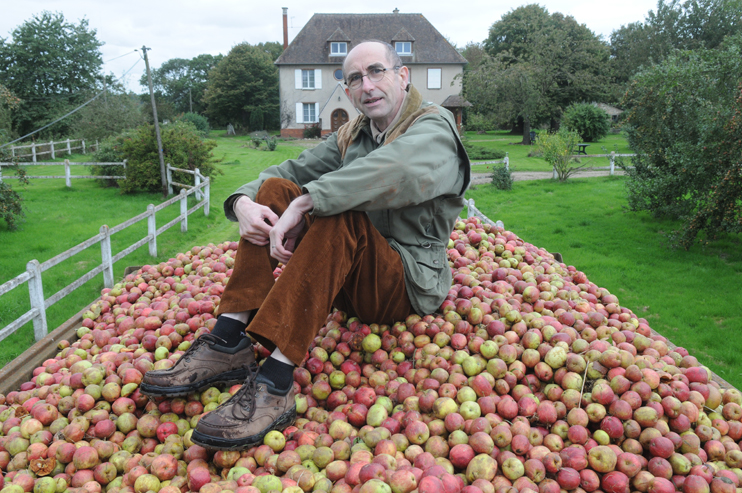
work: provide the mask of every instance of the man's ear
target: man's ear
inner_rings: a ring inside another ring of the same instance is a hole
[[[348,87],[347,87],[344,89],[346,94],[348,98],[352,101],[352,97],[350,95],[350,91]]]
[[[410,76],[408,67],[404,66],[403,66],[399,69],[399,73],[402,78],[403,82],[403,88],[405,88],[409,85],[410,81]]]

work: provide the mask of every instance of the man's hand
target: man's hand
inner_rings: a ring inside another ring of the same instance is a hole
[[[296,245],[296,241],[305,224],[304,215],[315,207],[311,195],[305,194],[292,201],[284,213],[271,229],[269,234],[271,249],[271,256],[275,258],[284,264],[288,262]]]
[[[239,224],[239,228],[240,236],[246,240],[256,245],[263,246],[269,244],[269,233],[279,220],[279,217],[269,208],[254,202],[248,196],[244,195],[235,201],[233,208]]]

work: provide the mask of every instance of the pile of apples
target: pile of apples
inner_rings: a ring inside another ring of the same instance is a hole
[[[73,343],[62,341],[58,355],[42,363],[20,389],[0,398],[0,493],[148,493],[309,491],[379,493],[594,493],[735,493],[742,477],[742,394],[735,389],[722,389],[697,359],[652,331],[647,321],[621,306],[617,297],[590,282],[584,273],[503,229],[472,218],[457,222],[447,249],[453,284],[438,313],[411,316],[390,326],[366,323],[337,311],[331,312],[294,376],[298,420],[285,430],[269,432],[262,445],[241,451],[210,451],[190,441],[199,418],[231,397],[240,387],[209,388],[182,398],[151,399],[141,394],[138,387],[146,371],[171,367],[196,338],[214,327],[214,314],[234,263],[235,241],[195,248],[159,265],[146,266],[103,294],[89,309]],[[267,357],[266,349],[256,344],[258,359]]]

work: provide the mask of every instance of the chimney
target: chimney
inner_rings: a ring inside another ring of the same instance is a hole
[[[288,30],[287,13],[287,9],[288,8],[284,7],[282,8],[283,12],[283,49],[286,50],[288,46]]]
[[[398,14],[399,13],[399,9],[397,8],[396,7],[393,11],[394,14]]]

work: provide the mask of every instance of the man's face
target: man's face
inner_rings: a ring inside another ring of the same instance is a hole
[[[404,99],[405,90],[409,82],[409,73],[407,67],[402,67],[394,72],[392,63],[388,59],[385,47],[381,44],[373,42],[360,44],[351,50],[344,63],[344,73],[346,80],[355,75],[364,75],[373,69],[388,69],[381,80],[375,82],[364,76],[358,88],[346,88],[346,92],[351,99],[355,107],[374,122],[380,130],[384,131],[394,118]]]

